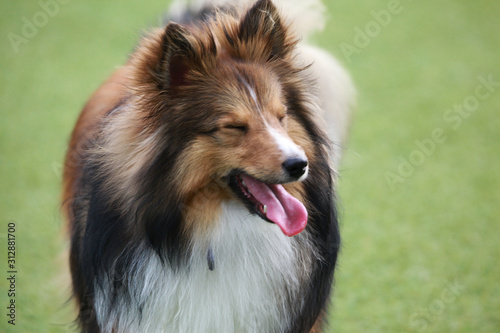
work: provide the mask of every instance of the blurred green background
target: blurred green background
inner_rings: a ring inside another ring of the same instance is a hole
[[[339,193],[341,198],[343,247],[336,278],[329,332],[500,332],[500,237],[498,219],[500,215],[500,78],[500,1],[443,0],[434,2],[407,1],[363,1],[333,0],[328,2],[328,24],[323,32],[314,36],[315,43],[334,53],[353,75],[359,96],[350,139],[342,166]],[[65,332],[73,330],[68,281],[61,274],[64,261],[62,252],[66,245],[59,210],[60,176],[63,157],[70,132],[80,110],[88,97],[111,72],[124,61],[143,30],[158,23],[167,6],[165,1],[77,1],[65,0],[45,22],[40,1],[25,0],[0,2],[0,97],[0,270],[0,332]],[[16,222],[17,313],[16,326],[7,325],[7,224]],[[23,28],[28,20],[39,25],[36,29]]]

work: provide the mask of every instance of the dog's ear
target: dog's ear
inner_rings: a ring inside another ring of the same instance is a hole
[[[259,0],[248,11],[242,19],[240,23],[239,32],[239,37],[241,41],[248,45],[247,48],[257,49],[261,51],[261,56],[265,56],[267,60],[271,60],[284,57],[291,49],[295,43],[288,35],[286,26],[280,16],[278,10],[270,0]]]
[[[164,32],[162,43],[162,56],[160,62],[160,70],[163,83],[165,88],[175,89],[177,87],[189,84],[190,80],[189,73],[192,69],[202,73],[209,67],[214,65],[216,53],[215,39],[211,35],[202,40],[180,25],[172,22],[167,25]]]

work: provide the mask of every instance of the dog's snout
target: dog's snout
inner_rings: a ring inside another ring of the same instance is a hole
[[[288,158],[282,165],[284,169],[289,175],[291,177],[295,179],[299,179],[302,175],[303,176],[307,169],[308,164],[307,160],[300,158]]]

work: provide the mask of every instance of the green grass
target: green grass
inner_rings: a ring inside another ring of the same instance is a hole
[[[333,0],[328,3],[329,22],[324,32],[315,36],[315,41],[336,55],[352,73],[359,92],[358,106],[354,119],[350,141],[341,170],[339,189],[341,199],[343,244],[332,307],[330,332],[498,332],[500,328],[500,268],[498,261],[500,250],[498,219],[500,215],[500,118],[496,114],[500,105],[500,86],[455,127],[443,117],[449,109],[473,97],[480,76],[500,82],[500,33],[498,22],[500,3],[492,1],[447,0],[423,4],[417,1],[402,1],[402,11],[391,16],[391,22],[372,37],[370,43],[348,59],[343,54],[341,43],[354,44],[356,27],[363,29],[374,20],[370,12],[386,9],[388,1],[362,1]],[[5,1],[0,4],[1,119],[0,124],[0,304],[1,310],[0,332],[65,332],[71,329],[70,306],[65,304],[70,288],[58,277],[61,267],[60,254],[65,245],[59,213],[60,167],[71,128],[84,102],[115,67],[123,63],[142,29],[156,24],[165,7],[164,1],[151,1],[147,6],[131,0],[113,4],[96,1],[68,1],[16,54],[7,37],[9,31],[21,35],[24,17],[30,19],[41,10],[38,1]],[[7,289],[6,244],[7,223],[15,220],[17,227],[17,325],[12,327],[6,323]],[[430,139],[435,128],[442,128],[446,139],[436,144],[434,152],[424,156],[419,165],[391,186],[386,178],[389,172],[397,176],[401,161],[417,156],[419,149],[414,141]],[[450,290],[449,283],[458,285],[460,289]]]

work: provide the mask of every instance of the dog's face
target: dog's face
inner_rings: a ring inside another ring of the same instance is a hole
[[[194,104],[186,103],[185,114],[203,114],[207,119],[201,120],[188,146],[183,152],[178,162],[182,165],[177,168],[183,176],[179,186],[191,191],[188,195],[200,196],[200,190],[209,184],[216,183],[222,192],[236,195],[252,213],[256,213],[265,220],[283,225],[285,220],[293,219],[292,214],[302,220],[296,223],[301,227],[284,228],[285,233],[292,235],[305,226],[306,216],[305,208],[291,195],[278,184],[300,181],[306,178],[308,173],[308,158],[303,147],[292,139],[301,127],[295,117],[293,110],[289,110],[283,86],[272,67],[266,64],[244,63],[221,58],[211,73],[204,78],[199,77],[196,84],[181,89],[183,94],[193,96]],[[196,198],[198,207],[201,203],[208,203],[206,197]],[[288,207],[283,202],[293,202]],[[287,214],[287,209],[293,212]],[[268,198],[276,197],[280,200]]]
[[[278,223],[283,228],[284,220],[297,220],[294,227],[285,227],[284,232],[291,235],[304,228],[307,214],[304,207],[295,197],[300,195],[300,188],[287,184],[287,191],[280,184],[296,183],[307,177],[310,157],[305,154],[311,144],[300,122],[295,104],[291,102],[301,89],[300,82],[290,83],[290,79],[298,70],[290,65],[296,41],[287,31],[271,1],[260,1],[239,19],[217,17],[214,22],[186,27],[173,23],[167,26],[157,47],[161,52],[156,63],[152,62],[137,76],[155,72],[153,79],[158,90],[154,106],[163,105],[154,117],[157,123],[166,125],[164,142],[179,142],[178,154],[171,154],[175,159],[174,175],[169,175],[174,181],[180,197],[186,198],[188,208],[193,206],[189,202],[197,202],[196,206],[215,207],[217,202],[235,196],[241,200],[251,212],[257,214],[266,220]],[[217,185],[217,195],[205,196],[205,188]]]
[[[303,148],[292,140],[289,134],[290,128],[300,127],[294,117],[293,112],[289,112],[283,93],[283,88],[278,78],[268,67],[251,64],[239,64],[226,61],[218,66],[219,70],[213,74],[220,87],[209,93],[215,101],[211,103],[212,110],[205,110],[217,120],[209,122],[210,126],[198,134],[184,154],[184,161],[188,163],[181,169],[190,170],[184,181],[193,180],[192,172],[196,170],[196,175],[205,175],[205,180],[223,180],[219,184],[226,185],[245,205],[253,213],[257,214],[267,221],[274,222],[282,226],[286,220],[293,219],[292,215],[302,220],[296,223],[301,227],[284,228],[285,233],[292,235],[305,226],[306,216],[305,208],[300,204],[278,184],[300,181],[307,177],[308,169],[308,160]],[[294,202],[287,206],[284,202]]]

